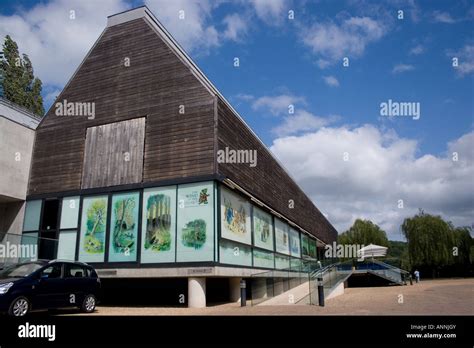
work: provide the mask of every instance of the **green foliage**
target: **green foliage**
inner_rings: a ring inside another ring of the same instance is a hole
[[[205,244],[206,240],[206,222],[201,219],[197,219],[187,223],[186,225],[182,230],[182,241],[183,245],[197,249],[199,249]]]
[[[386,233],[380,227],[369,220],[365,220],[357,219],[351,228],[338,236],[338,244],[353,244],[366,245],[373,244],[383,246],[389,246],[389,244]]]
[[[40,116],[44,115],[43,99],[41,95],[42,83],[40,79],[35,78],[32,64],[28,56],[24,54],[20,57],[18,46],[8,34],[3,44],[3,54],[4,58],[0,60],[0,83],[4,93],[4,97],[12,102],[24,107],[36,114]]]
[[[414,267],[427,266],[434,268],[453,263],[452,249],[455,245],[454,235],[451,231],[451,226],[439,216],[434,216],[420,211],[420,213],[411,218],[405,219],[402,225],[402,230],[408,242],[408,247],[410,262]]]

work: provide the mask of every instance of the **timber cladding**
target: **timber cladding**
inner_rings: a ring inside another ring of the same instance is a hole
[[[83,168],[87,128],[146,116],[145,138],[143,168],[143,182],[202,175],[214,174],[214,98],[190,70],[161,39],[145,20],[138,19],[107,28],[77,72],[58,98],[56,102],[81,103],[95,103],[95,116],[92,120],[85,116],[56,116],[54,105],[37,128],[28,193],[35,194],[76,190],[81,188],[82,173],[88,175],[88,168]],[[184,106],[184,114],[179,113],[181,104]],[[125,66],[126,57],[130,64]]]
[[[37,129],[29,185],[29,195],[43,194],[143,182],[150,183],[167,180],[218,174],[230,178],[271,207],[327,243],[333,242],[338,234],[311,201],[231,109],[195,76],[195,72],[160,37],[152,26],[142,18],[107,28],[56,101],[62,103],[94,103],[94,116],[58,116],[53,105]],[[217,149],[255,149],[259,155],[256,168],[241,164],[217,163]],[[133,165],[119,163],[127,149],[133,157]],[[289,209],[288,202],[294,199],[295,209]],[[110,134],[101,139],[99,135]]]
[[[268,150],[262,145],[244,124],[220,98],[218,104],[218,149],[223,150],[227,147],[236,150],[257,150],[257,166],[252,168],[249,164],[235,163],[218,163],[218,172],[232,180],[278,212],[297,223],[311,233],[327,243],[331,243],[337,239],[337,232],[334,228],[299,187],[272,156]],[[289,207],[289,199],[294,200],[294,208]]]
[[[88,128],[86,138],[81,189],[101,187],[105,187],[138,183],[142,183],[143,167],[143,156],[146,118],[141,118],[129,120]]]

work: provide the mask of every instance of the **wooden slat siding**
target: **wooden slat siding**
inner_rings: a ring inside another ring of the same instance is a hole
[[[128,120],[90,128],[87,129],[86,142],[84,154],[84,160],[81,189],[113,186],[138,183],[142,182],[143,166],[143,158],[145,127],[145,117],[136,119]],[[125,153],[129,153],[129,160],[125,161]]]
[[[95,102],[95,119],[89,120],[85,117],[57,117],[52,109],[37,129],[28,194],[48,193],[81,189],[86,128],[146,116],[143,181],[149,182],[180,177],[213,174],[214,98],[142,18],[126,23],[108,28],[68,86],[58,100],[66,99],[70,102]],[[125,56],[130,58],[131,67],[124,67],[122,61]],[[185,105],[185,116],[178,113],[180,104]]]
[[[224,149],[228,146],[231,150],[246,149],[257,150],[257,166],[253,168],[246,164],[238,164],[218,163],[218,172],[229,178],[277,211],[283,214],[328,244],[337,239],[337,232],[311,201],[271,155],[260,143],[256,138],[221,100],[218,100],[218,149]],[[293,199],[295,204],[294,209],[289,208],[289,199]]]

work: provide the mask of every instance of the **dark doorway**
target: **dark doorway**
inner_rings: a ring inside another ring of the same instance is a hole
[[[57,254],[57,246],[58,242],[57,238],[58,234],[57,232],[59,220],[59,215],[60,203],[58,199],[48,199],[44,201],[41,219],[41,224],[39,234],[39,246],[38,255],[39,259],[49,259],[47,260],[55,259]]]

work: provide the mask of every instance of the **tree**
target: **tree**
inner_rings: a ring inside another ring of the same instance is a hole
[[[44,115],[43,99],[41,95],[42,87],[42,83],[40,79],[35,77],[33,68],[30,58],[25,54],[20,58],[18,46],[8,34],[3,44],[3,57],[0,61],[0,82],[4,97],[12,102],[24,107],[36,114],[40,116]]]
[[[445,221],[439,216],[428,215],[421,210],[418,214],[413,217],[405,219],[402,225],[402,230],[408,242],[408,251],[410,262],[412,267],[430,269],[434,278],[438,272],[440,267],[452,264],[454,262],[453,255],[453,249],[456,245],[455,236],[452,232],[453,228],[451,224]]]
[[[383,246],[388,246],[389,244],[386,233],[380,227],[369,220],[365,220],[357,219],[352,226],[346,231],[340,235],[339,234],[338,240],[340,244],[353,244],[366,245],[373,244]]]

